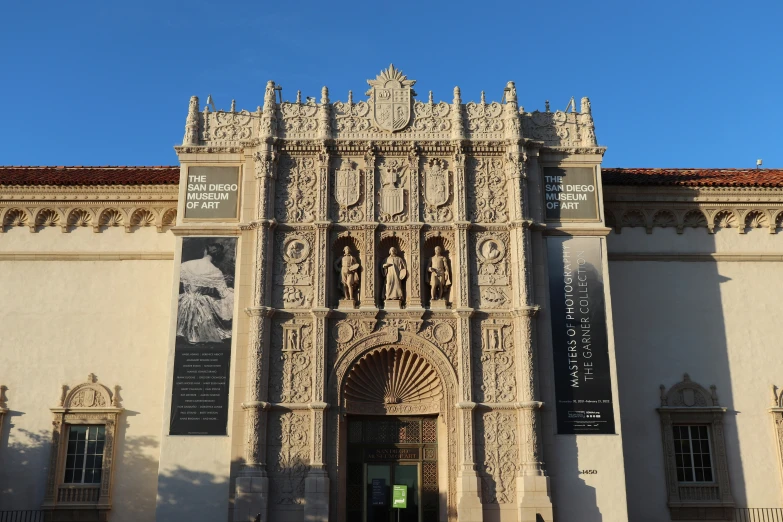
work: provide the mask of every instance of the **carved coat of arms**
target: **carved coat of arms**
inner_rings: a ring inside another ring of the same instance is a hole
[[[425,184],[424,197],[426,202],[433,207],[437,207],[444,204],[448,201],[449,195],[448,173],[439,160],[433,160],[426,172],[425,170]]]
[[[350,207],[358,202],[360,195],[360,171],[352,165],[347,166],[336,171],[336,179],[335,198],[338,204],[343,207]]]
[[[381,211],[391,216],[402,213],[404,209],[404,189],[396,186],[399,180],[400,167],[394,163],[393,164],[381,169],[381,186],[380,195]]]
[[[415,84],[415,80],[410,80],[391,64],[388,69],[382,71],[375,80],[367,80],[371,88],[367,93],[371,98],[373,115],[376,125],[382,129],[393,132],[401,130],[409,124],[411,117],[412,96],[416,94],[411,87]]]

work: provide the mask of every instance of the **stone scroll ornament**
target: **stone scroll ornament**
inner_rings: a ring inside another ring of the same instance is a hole
[[[411,116],[411,105],[412,97],[416,95],[412,87],[417,81],[409,79],[391,64],[388,68],[380,72],[376,79],[367,81],[371,88],[366,93],[370,98],[373,118],[377,126],[382,129],[392,132],[403,130],[410,122]]]

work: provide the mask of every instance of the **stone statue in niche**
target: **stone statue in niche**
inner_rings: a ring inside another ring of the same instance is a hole
[[[397,254],[396,248],[392,247],[389,251],[389,255],[382,264],[382,268],[385,278],[385,304],[386,308],[399,308],[400,304],[404,297],[403,288],[403,282],[407,276],[407,272],[404,259]]]
[[[343,250],[343,255],[335,262],[335,270],[340,273],[340,288],[343,293],[343,297],[340,303],[347,302],[351,307],[355,304],[356,298],[356,289],[359,284],[359,273],[360,265],[357,259],[351,254],[350,247],[346,246]]]
[[[448,260],[442,253],[442,247],[436,246],[434,250],[434,255],[430,258],[428,270],[430,275],[431,297],[431,307],[440,307],[439,305],[445,306],[445,301],[446,289],[451,283],[448,265]]]

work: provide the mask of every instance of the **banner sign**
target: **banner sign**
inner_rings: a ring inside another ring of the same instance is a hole
[[[239,167],[232,167],[199,166],[188,168],[184,219],[237,219],[239,183]]]
[[[598,220],[598,210],[596,176],[594,167],[569,167],[565,168],[553,167],[544,167],[545,218],[548,221]]]
[[[551,237],[547,238],[550,304],[555,382],[557,434],[615,434],[615,429],[605,307],[600,238],[582,237]]]
[[[170,424],[169,435],[227,435],[229,386],[234,300],[234,278],[236,259],[236,238],[202,237],[183,237],[181,261]]]

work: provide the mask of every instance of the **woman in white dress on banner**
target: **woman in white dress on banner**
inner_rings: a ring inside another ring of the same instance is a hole
[[[202,258],[183,262],[180,266],[180,289],[177,328],[177,336],[183,338],[188,344],[207,343],[218,343],[231,338],[234,296],[234,289],[227,286],[226,277],[214,263],[219,262],[223,255],[223,246],[218,243],[209,243],[204,249]]]

